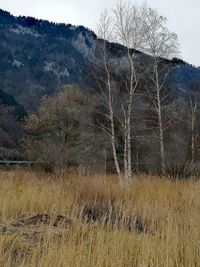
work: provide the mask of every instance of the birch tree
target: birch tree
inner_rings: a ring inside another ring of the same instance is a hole
[[[198,114],[199,108],[199,94],[196,92],[194,92],[190,98],[190,102],[191,120],[191,157],[193,164],[195,161],[195,156],[196,144],[198,136],[196,133],[196,127]]]
[[[196,82],[191,82],[187,89],[189,92],[188,100],[186,104],[186,114],[185,121],[187,124],[189,132],[189,140],[190,152],[191,156],[190,158],[192,162],[194,164],[197,158],[197,152],[199,144],[199,140],[200,134],[199,135],[200,115],[200,97],[199,86]]]
[[[133,99],[135,95],[139,82],[142,76],[141,70],[138,69],[138,64],[137,57],[135,52],[141,49],[143,43],[144,35],[143,28],[143,24],[145,17],[145,6],[139,7],[135,5],[120,2],[114,10],[114,25],[116,37],[117,41],[126,47],[126,50],[129,67],[127,83],[125,84],[127,92],[127,100],[124,106],[122,103],[122,107],[124,115],[124,169],[125,179],[130,179],[132,176],[132,165],[131,140],[131,125],[132,113]]]
[[[157,11],[147,7],[146,11],[145,22],[144,26],[145,30],[143,51],[151,56],[150,61],[150,66],[148,72],[149,82],[148,91],[152,99],[158,119],[159,141],[159,149],[161,164],[161,171],[164,175],[165,165],[165,156],[164,137],[163,114],[163,109],[165,106],[167,96],[165,84],[170,72],[172,68],[169,62],[164,61],[164,59],[170,59],[177,55],[178,51],[178,46],[177,35],[169,31],[166,25],[167,23],[167,19],[159,15]]]
[[[126,92],[126,96],[125,101],[120,101],[120,108],[123,115],[123,119],[119,120],[123,129],[124,151],[124,176],[125,180],[130,180],[132,177],[132,157],[131,148],[132,144],[131,136],[132,128],[131,130],[132,111],[133,101],[139,82],[142,78],[142,74],[138,67],[139,66],[136,53],[142,46],[144,36],[143,27],[145,15],[145,7],[138,7],[134,5],[120,2],[111,12],[105,11],[101,16],[98,28],[100,33],[99,36],[105,40],[117,42],[123,45],[124,55],[126,59],[125,66],[122,67],[126,69],[126,79],[124,79],[124,89]],[[108,105],[109,113],[111,140],[113,151],[113,156],[115,161],[115,165],[118,175],[121,176],[121,172],[116,152],[115,128],[114,123],[113,101],[110,72],[108,66],[109,58],[106,57],[106,42],[104,42],[103,56],[105,72],[106,72],[106,79],[105,83],[107,88],[107,96],[104,94]],[[120,70],[117,75],[120,75]]]
[[[102,38],[100,50],[101,57],[101,61],[104,69],[105,74],[105,78],[103,79],[104,85],[106,88],[106,93],[100,84],[101,91],[106,102],[108,109],[108,115],[106,115],[109,121],[110,126],[107,129],[102,123],[101,127],[106,133],[109,137],[111,141],[113,157],[116,171],[121,181],[122,177],[122,176],[116,148],[116,140],[115,125],[114,120],[113,99],[113,91],[111,73],[108,55],[107,50],[107,42],[108,40],[112,40],[113,30],[113,22],[108,12],[108,10],[105,10],[101,15],[99,22],[97,26],[98,35]]]
[[[167,19],[159,15],[157,11],[147,7],[146,5],[139,6],[129,3],[120,2],[111,12],[106,11],[106,17],[102,15],[100,24],[104,29],[103,34],[101,37],[107,40],[120,43],[124,47],[126,62],[124,69],[126,69],[126,79],[120,78],[125,80],[123,85],[126,91],[126,97],[125,101],[121,101],[121,108],[123,115],[122,125],[124,136],[124,175],[125,179],[130,179],[132,176],[132,129],[131,125],[133,114],[133,101],[139,84],[145,73],[148,73],[148,91],[150,94],[158,118],[159,150],[162,174],[164,173],[165,165],[164,129],[163,120],[163,109],[165,106],[167,98],[166,89],[165,85],[170,72],[172,64],[165,59],[170,59],[177,55],[178,49],[178,43],[176,34],[170,32],[166,25]],[[113,104],[112,99],[109,111],[111,122],[115,115],[111,112]],[[138,55],[140,55],[139,51],[146,53],[146,55],[143,54],[144,60]],[[141,64],[143,60],[145,64],[142,69]],[[105,64],[106,73],[108,71],[107,64]],[[109,89],[108,76],[107,74],[107,85]],[[108,95],[113,92],[108,90]],[[113,136],[113,130],[111,134]]]

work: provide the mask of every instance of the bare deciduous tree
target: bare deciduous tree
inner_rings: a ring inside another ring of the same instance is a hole
[[[136,51],[141,49],[144,37],[143,26],[143,22],[145,18],[145,6],[139,7],[135,5],[120,2],[114,10],[113,12],[114,14],[113,21],[114,19],[114,31],[116,36],[116,40],[120,43],[126,47],[128,63],[129,63],[128,78],[126,83],[127,95],[127,100],[125,106],[122,102],[122,108],[124,112],[124,171],[126,180],[132,178],[132,166],[131,143],[131,127],[132,111],[133,99],[135,95],[139,82],[143,74],[140,69],[138,72],[138,63],[136,57]]]
[[[178,52],[178,48],[177,35],[169,31],[166,25],[167,21],[165,17],[160,16],[157,11],[147,7],[146,11],[146,15],[144,23],[145,30],[143,51],[151,56],[150,62],[150,67],[148,72],[150,80],[150,90],[147,90],[150,92],[158,118],[159,140],[160,153],[161,163],[161,167],[162,173],[164,173],[165,165],[165,159],[164,136],[164,132],[162,110],[165,105],[167,96],[165,90],[166,90],[165,85],[168,76],[172,68],[169,64],[164,63],[164,59],[170,59],[174,57]]]
[[[110,138],[111,140],[112,149],[113,155],[116,171],[121,181],[122,176],[116,149],[116,141],[115,126],[114,121],[113,100],[113,91],[111,77],[111,73],[108,55],[107,52],[107,41],[112,39],[113,29],[113,22],[107,10],[105,10],[101,15],[99,22],[98,26],[97,24],[98,30],[97,28],[99,36],[102,38],[102,45],[100,48],[100,52],[102,56],[101,59],[105,74],[105,79],[103,79],[105,88],[106,86],[106,92],[104,92],[104,89],[100,88],[102,89],[102,93],[108,107],[108,114],[107,116],[109,120],[110,124],[110,125],[109,129],[104,127],[104,125],[101,125],[101,126]]]
[[[185,122],[187,123],[189,132],[189,136],[190,152],[191,158],[190,158],[193,164],[196,160],[196,154],[199,144],[198,140],[199,142],[200,133],[199,135],[200,106],[200,98],[199,85],[194,82],[187,87],[187,89],[189,93],[188,100],[185,106],[186,106],[186,113]]]
[[[105,11],[102,15],[99,23],[100,35],[102,39],[120,43],[123,47],[125,52],[123,57],[126,59],[123,67],[126,72],[126,78],[120,78],[124,81],[123,86],[126,91],[126,96],[121,103],[121,108],[123,116],[121,123],[124,134],[124,178],[129,180],[132,176],[132,129],[131,125],[133,114],[133,101],[139,84],[145,73],[148,73],[148,89],[158,118],[159,142],[161,165],[162,173],[164,173],[165,163],[164,133],[163,118],[163,108],[166,102],[165,85],[168,76],[171,70],[171,64],[165,60],[177,56],[178,48],[177,36],[169,31],[166,25],[167,20],[158,14],[156,10],[149,8],[145,5],[139,7],[133,4],[120,2],[111,12]],[[106,40],[104,43],[104,65],[106,73],[106,84],[108,96],[107,101],[109,109],[110,128],[113,151],[117,172],[121,175],[119,164],[117,157],[115,145],[115,130],[114,119],[115,115],[113,111],[113,101],[111,84],[112,84],[110,73],[109,64],[110,58],[105,56],[106,52]],[[139,51],[146,53],[146,65],[141,68],[142,62]],[[120,70],[117,75],[121,75]]]
[[[123,45],[125,64],[123,67],[126,71],[126,78],[123,77],[124,82],[123,86],[126,93],[125,100],[120,101],[121,110],[124,118],[119,120],[123,129],[124,135],[124,176],[125,179],[132,179],[132,174],[131,135],[131,130],[132,111],[133,101],[140,79],[141,81],[142,73],[138,67],[137,54],[136,52],[143,46],[141,46],[144,37],[143,32],[143,24],[145,7],[140,8],[133,5],[120,2],[112,12],[105,11],[101,16],[98,27],[99,36],[105,40],[116,42],[116,41]],[[107,55],[106,41],[104,41],[103,52],[103,58],[106,75],[106,80],[105,82],[107,90],[107,94],[103,93],[108,104],[110,125],[111,141],[113,149],[113,155],[117,172],[121,178],[121,172],[117,156],[116,149],[115,130],[114,119],[115,115],[113,109],[113,94],[110,70],[109,58]],[[117,74],[120,75],[120,69]]]

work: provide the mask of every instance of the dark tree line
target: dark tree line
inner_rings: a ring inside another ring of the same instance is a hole
[[[71,85],[65,87],[62,92],[55,96],[44,98],[37,114],[29,116],[26,122],[26,127],[27,137],[25,141],[25,146],[29,159],[45,162],[49,169],[56,170],[62,170],[74,167],[90,172],[104,172],[113,173],[115,172],[112,146],[105,131],[109,126],[108,112],[105,100],[101,93],[96,87],[96,93],[86,93],[75,86]],[[165,170],[171,176],[176,169],[180,169],[186,167],[191,170],[185,170],[185,174],[192,170],[197,169],[200,155],[199,153],[200,143],[200,104],[199,99],[200,95],[194,83],[191,86],[188,90],[190,97],[186,99],[179,98],[171,92],[170,97],[164,109],[163,114],[165,157]],[[159,148],[158,120],[150,97],[147,91],[145,94],[145,83],[141,82],[140,87],[137,92],[133,103],[133,118],[131,122],[132,134],[132,144],[131,148],[132,152],[132,172],[160,173],[161,170]],[[114,110],[118,110],[114,119],[116,139],[116,151],[118,158],[120,168],[123,164],[123,152],[124,143],[123,136],[123,130],[119,121],[121,114],[117,106],[121,103],[119,101],[116,105]],[[121,87],[119,83],[115,93],[116,99],[123,95]],[[178,171],[173,175],[182,175]]]

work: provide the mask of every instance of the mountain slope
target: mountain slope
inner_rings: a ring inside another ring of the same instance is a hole
[[[83,88],[88,88],[90,85],[87,78],[93,61],[97,56],[95,53],[95,48],[100,41],[92,31],[82,26],[75,27],[71,25],[59,24],[54,23],[29,17],[14,17],[8,12],[0,10],[0,42],[1,46],[0,53],[0,87],[2,90],[0,94],[4,93],[12,98],[15,106],[28,113],[36,110],[43,96],[55,94],[61,89],[63,85],[70,83],[76,83]],[[186,95],[188,87],[191,81],[200,84],[200,69],[192,66],[180,60],[173,59],[174,68],[170,78],[172,85],[174,91],[181,95]],[[12,119],[12,123],[4,114],[3,119],[8,126],[16,121],[18,126],[19,122],[13,115],[13,107],[3,103],[3,108]],[[108,44],[110,52],[113,58],[122,56],[122,46],[115,44]],[[10,133],[8,136],[14,135],[13,130],[5,129],[5,133]],[[20,134],[15,136],[21,136],[21,128],[19,127]],[[138,52],[142,57],[145,54]]]
[[[76,27],[71,25],[59,24],[51,23],[47,21],[39,20],[29,17],[15,17],[6,11],[0,10],[0,41],[1,45],[0,54],[0,76],[1,86],[5,92],[10,93],[18,102],[24,106],[27,111],[35,110],[42,96],[56,93],[60,89],[63,84],[70,83],[77,83],[82,87],[86,79],[88,68],[88,64],[94,55],[96,44],[100,41],[93,32],[81,26]],[[200,82],[200,70],[178,60],[173,73],[173,79],[178,88],[184,87],[192,78]],[[110,48],[113,54],[117,54],[121,47],[116,44],[111,44]]]
[[[63,84],[70,83],[81,83],[85,75],[86,63],[93,52],[93,43],[96,38],[94,33],[82,27],[74,27],[69,25],[50,23],[46,21],[38,20],[33,18],[19,17],[14,17],[5,11],[0,11],[0,41],[1,45],[0,56],[0,77],[1,85],[4,91],[11,94],[17,101],[24,106],[26,110],[31,111],[36,108],[42,96],[55,93]]]

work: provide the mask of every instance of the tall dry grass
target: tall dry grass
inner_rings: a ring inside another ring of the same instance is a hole
[[[44,213],[65,215],[73,220],[73,226],[67,229],[61,229],[58,234],[52,234],[50,228],[44,231],[43,238],[39,243],[25,237],[19,233],[4,234],[0,235],[0,266],[29,267],[29,266],[48,267],[135,267],[187,267],[200,266],[200,181],[170,181],[164,178],[143,176],[137,177],[133,183],[124,188],[119,185],[116,177],[108,176],[95,176],[91,177],[76,175],[65,175],[59,176],[27,171],[0,172],[0,223],[5,224],[15,220],[24,214]]]

